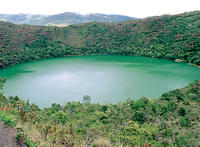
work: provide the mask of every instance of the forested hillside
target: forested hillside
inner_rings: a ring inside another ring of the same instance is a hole
[[[133,20],[121,23],[89,23],[76,25],[72,25],[65,27],[49,27],[39,26],[19,25],[15,25],[11,23],[4,22],[0,22],[0,66],[3,67],[20,63],[52,57],[86,54],[101,54],[124,55],[138,55],[159,58],[164,58],[174,60],[176,59],[181,60],[198,65],[200,65],[200,11],[185,13],[178,15],[174,15],[172,16],[168,15],[157,17],[152,17],[140,20]]]
[[[171,16],[152,17],[141,20],[134,20],[121,23],[90,23],[77,25],[73,25],[66,27],[52,27],[20,25],[16,25],[5,22],[0,22],[0,49],[1,53],[0,60],[1,67],[3,67],[24,62],[52,57],[85,54],[96,54],[129,55],[138,55],[159,58],[163,58],[175,60],[176,59],[184,60],[192,64],[200,65],[200,11]]]

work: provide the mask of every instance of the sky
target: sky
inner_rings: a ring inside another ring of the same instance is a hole
[[[0,9],[0,14],[16,14],[20,13],[37,14],[42,14],[49,15],[61,13],[66,12],[75,12],[83,14],[94,13],[117,14],[127,15],[129,16],[142,18],[150,16],[156,16],[166,14],[175,14],[182,13],[190,11],[200,10],[200,0],[1,0]]]

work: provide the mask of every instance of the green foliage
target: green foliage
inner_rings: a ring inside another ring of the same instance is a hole
[[[189,123],[188,122],[185,118],[186,117],[180,117],[180,123],[182,127],[184,127],[188,126]]]
[[[149,139],[153,137],[150,135],[152,135],[150,131],[141,127],[136,123],[131,121],[128,121],[125,125],[121,127],[120,134],[119,138],[122,143],[123,141],[125,145],[134,146],[142,144]]]
[[[10,96],[9,98],[8,96],[8,100],[10,104],[15,106],[20,99],[20,98],[16,96],[12,97],[14,96]]]
[[[145,121],[145,113],[143,112],[136,111],[136,112],[133,117],[133,120],[138,121],[140,123],[144,123]]]
[[[179,114],[182,116],[185,116],[186,115],[186,111],[185,108],[181,107],[179,110]]]
[[[28,147],[37,147],[30,139],[29,137],[26,137],[26,143]]]
[[[57,112],[51,115],[52,120],[55,122],[59,123],[63,123],[64,124],[68,119],[66,118],[68,118],[65,112],[61,111],[60,111],[58,112]]]
[[[24,133],[20,131],[15,135],[15,139],[20,142],[21,141],[24,139]]]
[[[169,129],[165,129],[165,132],[164,130],[163,135],[165,135],[166,138],[171,138],[173,135],[173,129],[171,128],[167,128]]]
[[[17,120],[15,119],[13,119],[13,115],[8,114],[10,113],[2,112],[0,110],[0,120],[4,122],[6,124],[4,125],[12,126],[12,127],[16,126]]]
[[[91,101],[91,97],[89,95],[85,95],[84,97],[83,95],[82,102],[85,103],[90,103]]]
[[[49,27],[18,25],[5,22],[0,22],[1,35],[0,42],[1,42],[0,47],[1,52],[0,57],[0,68],[21,63],[26,62],[48,58],[55,57],[77,55],[105,54],[116,55],[134,55],[169,59],[179,61],[177,62],[183,61],[197,65],[200,65],[200,34],[199,21],[200,11],[193,12],[170,16],[152,17],[140,20],[132,20],[121,23],[88,23],[76,25],[72,25],[65,27]]]
[[[87,146],[105,145],[110,146],[140,146],[146,143],[150,143],[154,146],[184,146],[184,144],[192,146],[198,146],[200,138],[199,126],[200,102],[198,99],[200,96],[200,81],[196,81],[181,89],[172,91],[165,93],[157,99],[150,99],[143,97],[136,100],[129,100],[116,104],[102,104],[104,105],[90,103],[87,101],[83,103],[77,102],[69,102],[62,106],[58,104],[52,104],[52,106],[41,110],[36,106],[21,100],[15,97],[9,98],[10,99],[5,98],[4,101],[6,105],[1,107],[0,116],[0,120],[4,121],[7,125],[15,126],[17,122],[17,119],[13,119],[15,115],[19,120],[31,127],[35,126],[40,133],[43,139],[51,144],[59,146],[61,144],[68,146],[79,146],[83,144]],[[25,138],[27,143],[30,146],[35,146],[25,134],[26,132],[19,131],[15,138],[19,140]],[[23,110],[28,110],[24,115],[24,119],[21,119],[21,115],[19,112]],[[24,107],[19,108],[17,104]],[[12,112],[10,109],[12,105]]]
[[[5,77],[4,79],[0,78],[0,90],[4,89],[3,88],[3,86],[6,81]]]

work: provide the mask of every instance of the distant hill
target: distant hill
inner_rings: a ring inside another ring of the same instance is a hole
[[[25,24],[38,25],[42,23],[43,19],[47,17],[47,16],[42,15],[38,15],[24,14],[0,14],[0,20],[2,21],[11,22],[17,24]]]
[[[118,15],[96,14],[92,14],[82,15],[77,13],[69,12],[59,14],[46,16],[44,15],[40,15],[22,14],[0,14],[0,21],[5,21],[14,23],[19,24],[39,25],[50,26],[50,25],[61,26],[65,26],[73,24],[78,24],[90,22],[121,22],[126,21],[132,19],[139,19],[127,16],[122,15]]]

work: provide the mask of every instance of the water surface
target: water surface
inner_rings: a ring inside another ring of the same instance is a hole
[[[107,103],[117,103],[125,100],[128,98],[134,99],[143,96],[154,98],[158,97],[164,92],[186,86],[190,82],[196,79],[200,79],[200,69],[191,66],[185,63],[177,63],[167,60],[142,57],[122,56],[76,56],[74,57],[68,57],[48,59],[39,61],[22,64],[0,70],[0,77],[7,77],[7,82],[4,91],[6,96],[14,96],[16,95],[34,102],[40,106],[45,107],[55,103],[63,104],[64,102],[71,101],[81,101],[84,95],[90,95],[92,98],[92,102]]]

